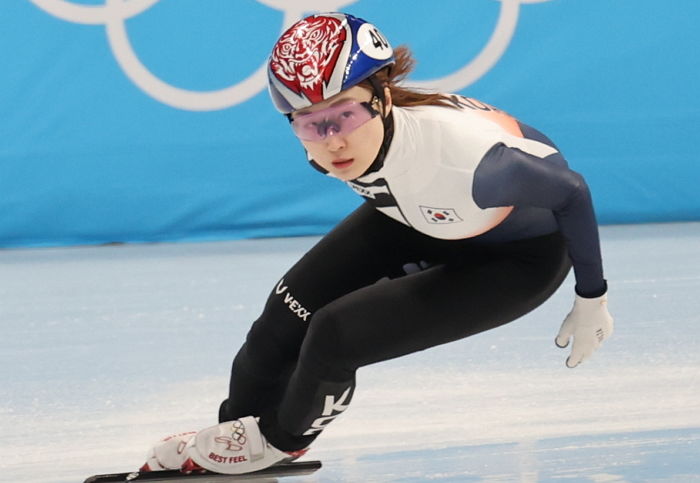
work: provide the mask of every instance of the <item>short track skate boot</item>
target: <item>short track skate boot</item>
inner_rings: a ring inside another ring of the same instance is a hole
[[[185,451],[188,457],[182,466],[183,472],[188,472],[205,469],[218,473],[229,474],[240,474],[254,472],[282,462],[287,462],[301,457],[307,450],[288,452],[281,451],[269,444],[262,434],[254,417],[245,417],[238,420],[225,422],[200,431],[188,441]]]

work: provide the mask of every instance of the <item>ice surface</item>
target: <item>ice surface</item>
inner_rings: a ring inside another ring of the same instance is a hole
[[[616,333],[592,359],[573,371],[563,366],[567,351],[554,347],[553,339],[572,302],[572,279],[544,306],[513,324],[458,342],[360,370],[354,404],[317,441],[308,457],[324,461],[324,468],[313,476],[282,480],[291,482],[556,481],[627,482],[700,482],[700,223],[603,227],[601,232],[606,272],[610,285],[609,307],[616,320]],[[214,423],[219,402],[226,395],[230,361],[277,279],[317,238],[293,238],[194,244],[159,244],[0,251],[0,325],[5,343],[0,354],[0,450],[0,481],[75,483],[92,474],[130,470],[139,466],[150,443],[173,432],[200,428]]]

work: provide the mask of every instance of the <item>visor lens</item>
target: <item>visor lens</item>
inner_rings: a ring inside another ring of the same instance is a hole
[[[370,120],[378,114],[368,103],[359,103],[353,101],[333,106],[314,112],[294,116],[291,125],[294,132],[301,140],[318,142],[324,140],[329,136],[340,134],[346,135]]]

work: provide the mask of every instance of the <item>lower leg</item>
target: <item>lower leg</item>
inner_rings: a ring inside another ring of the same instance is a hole
[[[286,391],[277,411],[269,413],[261,419],[260,424],[261,430],[271,444],[277,448],[286,451],[293,451],[306,448],[312,443],[325,427],[346,410],[353,396],[355,385],[354,376],[342,381],[331,381],[323,379],[309,370],[304,365],[299,364],[291,377]]]
[[[271,411],[278,406],[288,382],[291,373],[294,367],[293,363],[283,364],[273,370],[267,370],[249,354],[247,344],[244,344],[234,359],[231,372],[228,399],[222,402],[219,411],[219,422],[230,421],[247,416],[254,416],[259,417]]]

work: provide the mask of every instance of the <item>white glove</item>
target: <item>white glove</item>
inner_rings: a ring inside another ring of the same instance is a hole
[[[188,432],[169,436],[159,441],[149,450],[146,462],[139,470],[143,472],[154,471],[159,471],[169,469],[179,469],[188,457],[184,450],[187,443],[196,433],[194,432]]]
[[[572,336],[574,340],[571,353],[566,362],[567,367],[574,368],[591,356],[592,353],[600,347],[601,343],[613,333],[613,319],[607,309],[607,294],[594,298],[586,298],[576,295],[572,311],[567,315],[555,340],[556,345],[561,348],[567,347]]]

